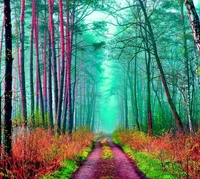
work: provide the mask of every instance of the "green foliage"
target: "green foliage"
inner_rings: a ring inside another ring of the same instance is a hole
[[[58,172],[57,170],[54,174],[50,175],[52,174],[47,174],[47,175],[42,178],[44,179],[50,179],[55,178],[66,179],[70,178],[72,173],[73,173],[77,170],[78,166],[76,162],[72,160],[67,160],[63,162],[62,166]]]
[[[108,146],[103,146],[102,149],[102,156],[101,157],[103,160],[110,159],[114,158],[114,156],[112,152],[110,147]]]
[[[179,165],[176,163],[171,163],[167,161],[169,160],[162,161],[156,158],[152,155],[146,152],[138,152],[133,150],[129,147],[127,146],[123,146],[123,148],[124,152],[128,154],[131,159],[135,160],[140,170],[150,179],[158,179],[156,178],[163,179],[179,179],[180,176],[184,176],[187,174],[181,170]]]
[[[42,114],[41,116],[42,113],[40,109],[39,109],[35,111],[34,117],[34,121],[33,122],[29,120],[29,122],[32,126],[33,124],[33,127],[46,127],[47,128],[49,123],[48,116],[47,112],[46,114],[45,112],[44,117],[45,118],[44,125],[42,122]]]
[[[113,142],[119,145],[121,144],[120,139],[116,138],[113,138]]]
[[[93,46],[95,50],[98,50],[104,47],[106,43],[102,41],[102,42],[97,43],[93,43]]]
[[[105,21],[96,21],[94,22],[93,23],[93,30],[98,30],[105,31],[109,30],[106,28],[107,25]]]
[[[17,111],[17,112],[14,119],[12,121],[13,126],[21,126],[22,124],[22,111],[21,110]]]
[[[198,71],[198,75],[200,75],[200,66],[198,66],[197,71]]]
[[[92,146],[85,148],[80,154],[79,153],[77,157],[78,161],[83,161],[87,158],[89,154],[92,150]]]
[[[42,118],[41,114],[42,114],[40,109],[36,110],[33,116],[34,116],[34,121],[31,121],[29,116],[27,119],[27,122],[28,126],[35,127],[35,128],[38,127],[43,127],[48,128],[49,122],[48,118],[48,114],[46,113],[45,112],[44,116],[45,120],[43,125]],[[15,116],[12,121],[14,126],[22,126],[23,123],[22,118],[22,111],[20,110],[18,110]]]
[[[114,156],[110,147],[108,143],[108,138],[106,137],[104,138],[100,141],[100,143],[102,146],[102,153],[101,157],[103,160],[110,159],[114,158]]]

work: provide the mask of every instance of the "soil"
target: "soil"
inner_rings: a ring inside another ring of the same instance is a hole
[[[107,144],[111,149],[114,156],[114,158],[104,159],[101,158],[102,150],[102,146],[100,142],[100,140],[95,143],[94,149],[90,154],[88,158],[72,177],[72,179],[146,179],[145,175],[140,171],[135,163],[130,159],[128,157],[122,150],[122,149],[111,141],[111,139],[107,139]]]

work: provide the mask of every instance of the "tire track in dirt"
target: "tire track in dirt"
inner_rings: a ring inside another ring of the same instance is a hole
[[[87,159],[74,175],[71,177],[74,179],[90,179],[95,178],[95,174],[97,169],[97,165],[98,163],[101,159],[100,160],[101,154],[101,150],[100,141],[97,141],[94,146],[94,149],[93,150],[89,155]]]
[[[117,168],[117,179],[146,179],[145,175],[140,171],[135,163],[129,159],[125,153],[123,152],[121,148],[120,148],[109,139],[109,141],[108,142],[111,147],[112,151],[114,155],[114,159],[115,165]]]

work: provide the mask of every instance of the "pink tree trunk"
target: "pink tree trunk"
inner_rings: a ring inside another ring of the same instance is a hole
[[[37,22],[36,11],[36,0],[32,0],[32,4],[33,22],[32,20],[33,24],[34,39],[35,43],[36,57],[36,71],[37,75],[36,84],[37,88],[35,89],[37,90],[36,93],[39,93],[40,97],[41,112],[42,118],[42,122],[44,126],[44,108],[43,99],[42,88],[40,75],[39,64],[39,55],[38,38],[38,26],[36,22]],[[37,105],[36,103],[37,107],[39,107],[38,103]],[[38,101],[37,101],[35,102],[40,102]]]
[[[67,99],[68,105],[67,103],[68,114],[67,112],[68,118],[68,122],[69,134],[73,133],[72,132],[73,126],[72,107],[71,100],[71,39],[69,25],[70,20],[69,13],[69,5],[67,2],[67,11],[66,15],[67,19],[66,32],[66,50],[67,54],[66,67],[66,74],[67,74],[66,78],[67,94]]]
[[[34,127],[34,84],[33,80],[34,82],[33,77],[33,22],[31,26],[30,39],[30,90],[31,98],[30,96],[31,104],[31,118],[32,124]]]
[[[27,114],[26,97],[26,93],[25,82],[25,78],[24,61],[24,22],[25,6],[25,0],[21,0],[21,7],[20,24],[20,46],[19,61],[19,65],[18,63],[19,68],[19,72],[20,88],[21,99],[22,109],[22,114],[23,122],[26,127],[27,123]]]
[[[54,0],[48,0],[49,16],[49,26],[51,38],[52,51],[53,65],[53,71],[54,87],[54,105],[55,115],[57,114],[58,100],[58,90],[57,73],[57,66],[55,50],[55,45],[54,28],[53,12],[54,10]]]
[[[59,95],[58,108],[56,118],[56,129],[59,134],[61,127],[61,113],[62,109],[63,93],[64,76],[64,72],[65,68],[64,69],[65,61],[65,49],[64,36],[64,32],[63,15],[63,4],[62,0],[59,0],[59,8],[60,12],[59,10],[60,22],[60,37],[61,55],[62,66],[61,67],[61,76],[60,80],[61,80],[60,82]]]

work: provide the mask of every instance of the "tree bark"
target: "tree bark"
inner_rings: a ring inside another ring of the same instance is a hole
[[[4,0],[4,7],[5,27],[5,52],[6,57],[5,62],[6,60],[5,79],[5,91],[4,95],[5,97],[4,116],[5,116],[4,121],[4,150],[8,156],[11,156],[12,154],[12,119],[11,121],[12,115],[12,64],[13,60],[12,55],[12,28],[11,17],[10,0]]]
[[[151,57],[150,52],[148,48],[148,44],[147,47],[148,51],[145,53],[148,53],[148,58],[146,54],[145,56],[146,63],[146,67],[147,83],[147,114],[148,118],[147,116],[148,120],[148,132],[149,136],[152,136],[153,134],[153,126],[152,117],[151,102],[151,89],[150,82],[151,84],[150,74],[151,76],[150,70],[151,64],[150,66],[151,62]]]
[[[125,128],[128,129],[129,128],[128,115],[128,96],[127,81],[127,74],[124,74],[124,103],[125,117]]]
[[[62,63],[61,70],[61,78],[59,91],[58,108],[56,118],[57,116],[56,121],[56,129],[57,133],[60,133],[61,127],[61,117],[63,97],[63,91],[64,79],[65,63],[65,50],[64,35],[64,31],[63,14],[63,1],[61,0],[59,0],[59,8],[60,24],[60,36],[61,42],[60,40],[61,52],[61,59]]]
[[[135,107],[135,117],[136,125],[139,131],[140,131],[140,127],[138,117],[139,116],[138,113],[138,108],[137,93],[137,55],[135,58],[134,71],[134,75],[135,73],[134,78],[134,93]]]
[[[68,111],[68,131],[70,135],[71,135],[73,127],[73,116],[72,107],[71,90],[71,53],[72,37],[70,31],[70,21],[69,4],[67,1],[67,12],[66,16],[67,18],[66,35],[66,47],[67,57],[66,64],[67,80],[67,93],[68,103],[67,107]]]
[[[34,90],[33,75],[33,23],[31,26],[30,42],[30,88],[31,98],[30,96],[31,100],[31,120],[33,127],[34,125]]]
[[[3,39],[4,32],[5,26],[5,18],[3,18],[2,29],[1,29],[0,44],[0,70],[1,72],[2,57],[2,53]],[[1,103],[2,97],[2,92],[1,94],[2,90],[2,85],[0,82],[0,147],[2,143],[2,117],[1,119],[2,115],[2,109],[1,105],[3,104]],[[0,80],[2,77],[0,72],[0,74]],[[0,156],[1,158],[1,153]]]
[[[188,14],[189,18],[192,31],[194,38],[194,40],[196,44],[199,54],[200,52],[200,20],[197,12],[194,5],[193,0],[185,0],[185,4]]]
[[[51,58],[52,60],[51,51],[51,47],[50,32],[49,34],[49,41],[48,50],[49,54],[48,65],[48,110],[49,126],[51,131],[53,131],[53,114],[52,99],[52,75],[51,77],[52,73],[51,75],[52,71],[51,70],[52,66],[52,62]]]
[[[32,0],[32,4],[33,16],[33,24],[34,38],[35,42],[36,58],[36,66],[37,78],[39,79],[36,79],[36,83],[38,83],[38,87],[36,93],[39,93],[40,98],[38,99],[40,99],[41,111],[42,122],[43,126],[45,122],[44,115],[44,107],[43,98],[42,89],[41,78],[39,66],[39,55],[38,38],[38,26],[36,22],[37,17],[36,16],[36,0]],[[39,110],[39,104],[37,104],[38,109],[36,110]],[[38,100],[37,103],[39,102]]]
[[[21,99],[22,109],[22,116],[23,124],[26,128],[27,124],[27,112],[26,95],[25,78],[24,61],[24,23],[25,5],[25,0],[21,0],[21,7],[20,24],[20,46],[19,65],[18,63],[19,68],[19,72],[20,88]]]
[[[46,114],[47,110],[47,58],[46,60],[47,56],[46,54],[47,42],[47,32],[46,25],[47,27],[46,18],[47,18],[46,15],[46,9],[45,7],[45,11],[44,24],[45,27],[44,32],[44,47],[43,62],[43,83],[44,99],[44,111]],[[46,3],[47,1],[45,0],[45,6],[46,8]]]
[[[190,87],[190,82],[189,65],[188,48],[186,34],[185,19],[183,7],[183,2],[180,3],[181,18],[182,24],[183,40],[183,52],[185,73],[185,80],[187,84],[186,85],[185,90],[184,88],[185,94],[185,106],[187,122],[187,127],[188,127],[190,132],[192,133],[193,132],[191,119],[190,102],[191,104]]]
[[[57,72],[57,65],[56,56],[55,45],[54,28],[53,12],[54,10],[54,0],[48,0],[49,16],[49,26],[51,38],[51,43],[52,47],[51,48],[53,63],[53,71],[54,87],[54,109],[55,113],[54,115],[58,114],[57,113],[58,101],[58,89]]]

